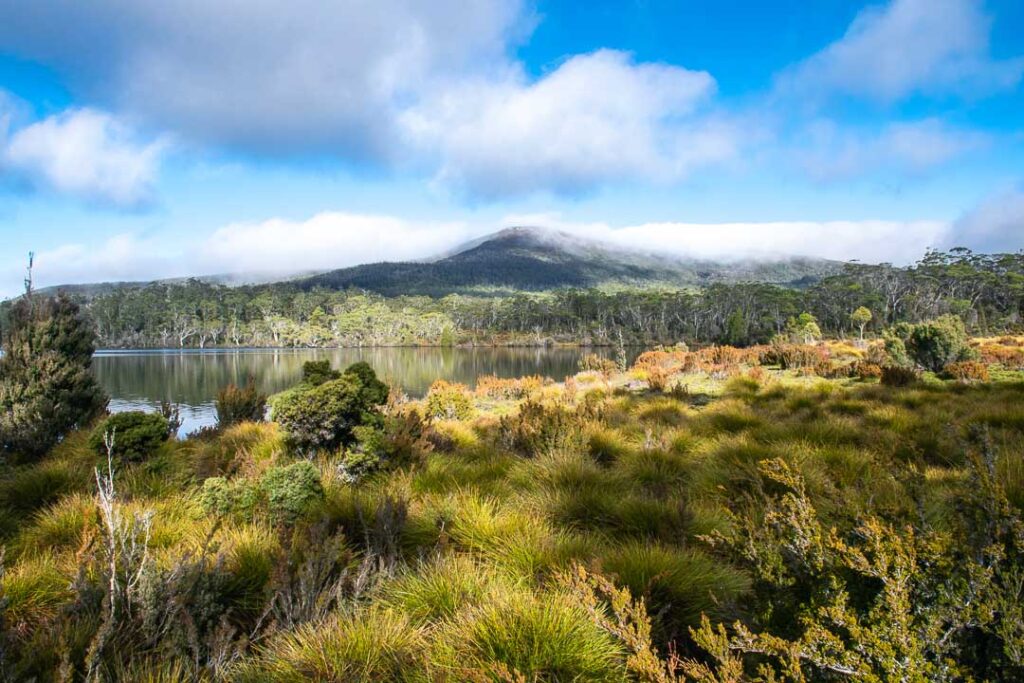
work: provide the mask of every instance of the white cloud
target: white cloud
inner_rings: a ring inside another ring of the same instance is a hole
[[[433,149],[440,161],[439,181],[477,196],[494,197],[544,190],[573,193],[615,180],[675,181],[697,167],[728,160],[736,153],[737,134],[726,122],[695,113],[715,94],[715,81],[709,74],[663,64],[633,62],[628,54],[609,49],[570,58],[551,73],[531,83],[519,70],[510,70],[502,80],[464,82],[453,86],[406,112],[402,120],[411,139],[418,145]]]
[[[263,279],[382,261],[414,260],[439,254],[479,234],[481,229],[462,222],[430,222],[418,223],[387,215],[366,215],[337,212],[323,212],[304,220],[274,218],[259,222],[230,224],[217,229],[198,243],[186,243],[129,233],[115,235],[98,242],[83,241],[66,244],[36,254],[35,278],[37,286],[112,281],[143,281],[188,276],[217,275],[244,275]],[[0,297],[19,293],[25,264],[19,259],[0,268]]]
[[[980,0],[893,0],[885,6],[872,6],[859,13],[842,38],[783,74],[779,81],[783,91],[791,89],[814,97],[821,93],[840,93],[891,102],[916,94],[937,95],[982,95],[1013,88],[1019,83],[1024,72],[1024,58],[996,61],[989,54],[990,18],[985,14]]]
[[[812,178],[831,181],[842,180],[878,171],[917,174],[942,165],[964,154],[986,148],[991,142],[988,135],[978,132],[954,128],[935,118],[925,120],[890,123],[877,130],[867,130],[838,125],[830,120],[818,120],[811,123],[792,140],[792,154],[799,164]]]
[[[292,2],[180,0],[153,2],[50,0],[0,0],[0,47],[50,64],[66,77],[75,90],[197,140],[272,153],[303,153],[377,159],[394,154],[394,112],[402,103],[433,87],[434,78],[447,73],[483,72],[505,61],[505,50],[529,21],[516,0],[376,0],[372,2],[330,2],[298,0]]]
[[[372,262],[412,260],[432,256],[463,241],[472,233],[466,223],[416,223],[385,215],[366,215],[336,212],[324,212],[301,221],[276,218],[256,223],[236,223],[218,229],[199,247],[190,267],[208,272],[254,273],[264,275],[338,268]]]
[[[1024,189],[1012,189],[993,194],[956,221],[950,241],[951,246],[966,246],[975,250],[985,252],[1013,252],[1024,250]]]
[[[946,243],[952,225],[947,221],[928,220],[910,221],[863,220],[855,221],[797,221],[714,223],[659,222],[615,227],[605,223],[579,223],[562,220],[557,214],[510,215],[505,219],[508,224],[546,226],[619,245],[626,248],[645,250],[661,254],[702,259],[725,259],[809,256],[846,261],[855,259],[867,262],[909,263],[920,257],[928,246],[941,247]]]
[[[34,185],[96,201],[123,206],[137,206],[151,199],[160,157],[166,146],[165,141],[140,142],[126,126],[107,114],[89,109],[72,109],[28,125],[13,132],[5,142],[0,137],[0,168],[25,178]]]
[[[157,240],[132,234],[118,234],[99,242],[64,244],[52,249],[35,253],[34,279],[37,287],[42,287],[72,283],[88,283],[110,281],[143,281],[180,275],[182,264],[166,249],[166,245]],[[6,295],[17,293],[20,288],[14,275],[24,272],[24,261],[10,263],[4,270],[10,275],[5,283]]]
[[[440,185],[491,198],[529,193],[542,189],[562,193],[584,192],[611,180],[676,181],[695,168],[733,157],[737,143],[736,129],[722,117],[698,112],[714,96],[715,84],[710,75],[671,65],[633,62],[627,54],[606,50],[570,57],[550,74],[532,80],[511,55],[516,42],[531,30],[533,17],[520,0],[382,0],[370,3],[299,1],[291,3],[248,3],[189,0],[149,3],[100,0],[86,6],[72,0],[0,1],[0,48],[53,66],[79,95],[190,140],[270,155],[308,155],[434,172]]]

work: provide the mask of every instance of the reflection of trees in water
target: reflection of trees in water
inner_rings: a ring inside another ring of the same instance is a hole
[[[504,378],[538,374],[560,381],[576,371],[579,358],[585,351],[579,349],[497,348],[452,349],[448,348],[352,348],[323,350],[276,350],[115,353],[98,355],[94,360],[93,367],[101,383],[112,398],[127,401],[157,402],[164,400],[195,406],[209,403],[220,388],[232,382],[241,383],[251,374],[264,392],[272,393],[285,389],[300,380],[302,363],[315,359],[329,359],[335,367],[344,367],[360,360],[368,362],[382,378],[399,385],[408,393],[415,396],[422,396],[434,380],[440,378],[473,385],[477,377],[491,373]],[[613,353],[609,348],[597,351],[609,355]]]

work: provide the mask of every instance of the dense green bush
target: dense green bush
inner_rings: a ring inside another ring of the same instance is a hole
[[[356,363],[338,377],[316,385],[304,384],[277,395],[271,401],[273,418],[284,429],[288,443],[299,451],[333,450],[351,444],[354,439],[353,429],[360,425],[377,423],[380,419],[379,406],[387,400],[387,386],[378,380],[372,369],[364,363]]]
[[[308,510],[317,502],[323,499],[324,494],[319,471],[316,466],[307,461],[300,461],[286,466],[272,468],[265,473],[260,483],[262,489],[266,496],[269,512],[274,519],[285,521],[292,521]]]
[[[307,361],[303,364],[302,371],[302,381],[313,386],[317,386],[326,382],[337,379],[341,376],[340,372],[332,369],[328,360],[319,360],[317,361]]]
[[[245,421],[259,422],[264,419],[266,412],[267,396],[258,391],[254,378],[250,376],[245,386],[241,387],[231,383],[218,392],[215,403],[218,426],[225,427]]]
[[[63,293],[54,298],[42,298],[30,292],[10,306],[0,365],[0,456],[29,459],[39,457],[57,443],[71,430],[84,426],[105,409],[108,400],[90,370],[95,341],[94,329],[82,316],[77,305]]]
[[[205,512],[212,515],[247,519],[255,512],[262,511],[278,522],[293,522],[325,497],[319,470],[309,461],[299,461],[291,464],[269,468],[258,480],[241,477],[230,479],[222,477],[210,477],[205,480],[197,498]]]
[[[204,481],[199,496],[199,501],[204,510],[209,514],[221,516],[228,515],[246,515],[255,509],[260,501],[259,489],[246,479],[228,480],[222,477],[210,477]]]
[[[113,439],[113,455],[124,460],[134,461],[141,460],[152,454],[170,436],[170,427],[166,418],[159,414],[139,411],[131,411],[114,414],[105,419],[95,428],[90,437],[90,446],[100,454],[106,454],[104,438],[108,433]]]
[[[962,320],[958,316],[946,315],[929,322],[919,324],[914,326],[906,342],[906,347],[912,359],[923,368],[940,373],[944,367],[955,362],[972,359],[972,353],[968,344],[969,338]]]

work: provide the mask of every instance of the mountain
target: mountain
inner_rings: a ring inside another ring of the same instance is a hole
[[[758,282],[804,287],[840,270],[842,262],[800,257],[721,261],[673,257],[618,246],[562,232],[534,227],[511,227],[467,243],[449,252],[421,261],[372,263],[312,274],[308,272],[287,277],[250,274],[221,275],[165,279],[148,282],[109,282],[48,287],[38,290],[45,295],[62,289],[87,300],[118,290],[140,289],[151,284],[182,284],[191,279],[228,286],[285,283],[301,288],[364,289],[388,296],[415,294],[441,296],[452,293],[482,293],[505,294],[521,291],[542,291],[561,288],[670,288],[701,287],[716,283]]]
[[[434,259],[418,262],[387,262],[362,265],[330,271],[294,281],[296,285],[305,288],[323,287],[333,289],[360,288],[386,295],[417,294],[441,295],[450,293],[536,291],[570,287],[695,287],[721,282],[761,282],[799,286],[811,283],[840,269],[840,262],[798,257],[757,260],[717,261],[666,257],[638,250],[631,250],[565,233],[532,227],[512,227],[473,241]]]

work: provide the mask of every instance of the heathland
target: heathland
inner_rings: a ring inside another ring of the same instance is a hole
[[[0,467],[0,541],[6,550],[0,587],[0,680],[261,681],[901,681],[1022,680],[1024,664],[1024,337],[970,338],[960,315],[889,327],[876,338],[822,342],[813,315],[795,317],[769,345],[665,347],[646,352],[630,367],[592,356],[564,383],[542,378],[482,379],[475,390],[439,381],[422,401],[383,385],[365,363],[343,368],[307,363],[301,384],[268,400],[252,386],[226,387],[218,398],[219,427],[174,439],[175,413],[106,415],[87,373],[90,328],[66,298],[45,304],[33,296],[17,305],[0,370],[5,464]],[[854,310],[846,318],[869,324],[868,312]]]

